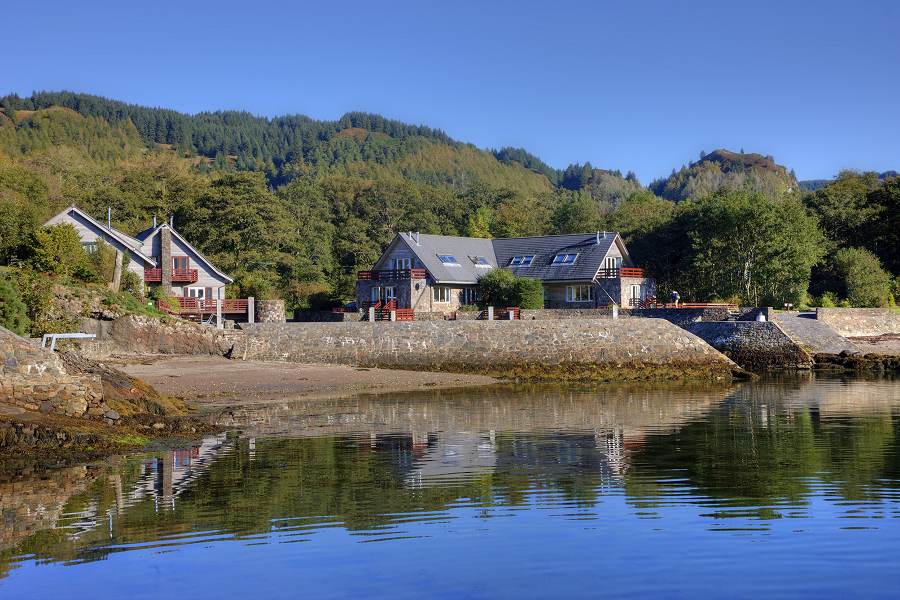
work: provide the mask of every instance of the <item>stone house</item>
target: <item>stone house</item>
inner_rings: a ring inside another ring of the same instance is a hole
[[[201,300],[223,299],[225,295],[225,286],[234,280],[218,269],[175,230],[171,223],[156,224],[133,237],[113,228],[109,222],[103,224],[75,206],[70,206],[46,222],[45,226],[67,223],[75,228],[86,251],[95,252],[99,239],[108,244],[117,252],[118,258],[113,283],[116,288],[119,284],[121,265],[137,275],[143,286],[160,286],[165,295],[183,298],[195,298]]]
[[[486,239],[405,232],[397,235],[369,271],[359,271],[357,285],[357,302],[360,307],[389,305],[401,309],[407,308],[419,312],[449,313],[463,306],[477,304],[477,280],[493,269],[507,269],[520,276],[538,279],[543,283],[545,308],[593,308],[616,304],[627,308],[642,306],[655,296],[655,282],[634,265],[620,236],[615,232],[602,232],[517,238]]]

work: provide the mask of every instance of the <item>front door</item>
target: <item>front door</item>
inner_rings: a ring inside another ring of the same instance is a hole
[[[396,295],[396,286],[386,286],[384,289],[384,300],[385,304],[389,303],[396,300],[397,296]]]
[[[630,286],[631,290],[631,300],[632,298],[631,306],[639,306],[642,299],[641,288],[640,284],[633,284]]]

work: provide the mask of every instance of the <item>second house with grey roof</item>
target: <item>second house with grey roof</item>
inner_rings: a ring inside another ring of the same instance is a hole
[[[507,269],[520,276],[538,279],[544,286],[544,308],[596,308],[616,304],[623,307],[641,307],[656,298],[655,282],[635,266],[620,235],[615,232],[605,232],[514,238],[486,239],[405,232],[397,235],[370,270],[358,273],[357,302],[361,308],[371,306],[413,310],[417,312],[450,313],[465,305],[477,305],[478,280],[493,269]]]

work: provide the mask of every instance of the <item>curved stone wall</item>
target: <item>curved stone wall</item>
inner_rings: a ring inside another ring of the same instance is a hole
[[[694,377],[713,378],[730,377],[738,368],[733,362],[697,337],[662,319],[591,319],[562,321],[474,321],[377,323],[297,323],[244,325],[241,332],[229,334],[235,358],[316,363],[337,363],[377,367],[472,372],[528,379],[576,379],[609,380],[665,379]]]
[[[284,300],[278,299],[272,300],[255,300],[255,321],[261,323],[267,323],[271,322],[278,323],[282,323],[286,321],[285,304]]]
[[[100,377],[93,375],[74,375],[67,372],[59,358],[54,352],[37,347],[18,335],[0,327],[0,401],[29,410],[68,416],[101,418],[108,409],[102,402],[102,389]]]
[[[723,322],[696,322],[685,328],[722,352],[744,368],[756,371],[785,368],[790,369],[811,368],[813,363],[811,356],[796,342],[792,339],[774,322],[736,321]]]

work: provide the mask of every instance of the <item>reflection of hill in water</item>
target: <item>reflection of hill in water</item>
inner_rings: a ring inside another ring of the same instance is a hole
[[[897,383],[794,379],[775,383],[752,383],[727,391],[675,388],[604,387],[591,390],[537,388],[464,391],[294,404],[235,413],[227,418],[252,420],[256,431],[290,432],[290,436],[209,438],[202,445],[153,456],[122,459],[111,465],[70,470],[0,489],[4,517],[18,515],[26,522],[4,541],[18,545],[0,555],[0,573],[12,566],[12,556],[29,555],[60,561],[89,561],[145,543],[164,546],[252,535],[275,541],[302,541],[321,528],[338,526],[368,539],[401,534],[406,523],[446,516],[461,504],[486,510],[527,509],[537,495],[544,506],[578,506],[584,517],[605,493],[624,494],[636,511],[657,511],[674,504],[694,506],[716,519],[752,515],[765,520],[788,507],[797,513],[806,510],[809,496],[826,491],[834,500],[863,501],[874,508],[885,495],[897,497],[900,466]]]

